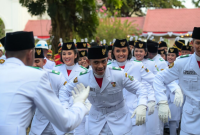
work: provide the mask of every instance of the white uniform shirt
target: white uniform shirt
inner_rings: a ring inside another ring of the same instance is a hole
[[[189,134],[200,134],[199,126],[200,124],[200,118],[199,120],[200,112],[200,107],[199,109],[200,103],[200,69],[198,63],[197,64],[196,54],[195,53],[191,55],[184,55],[179,57],[181,58],[177,58],[172,67],[161,72],[156,76],[154,82],[154,86],[155,90],[165,90],[164,84],[170,83],[171,82],[177,79],[179,80],[179,84],[182,90],[186,97],[186,100],[184,105],[183,108],[182,120],[181,125],[181,130]]]
[[[121,68],[115,69],[117,70],[110,68],[112,67],[107,67],[106,69],[101,88],[99,86],[97,83],[92,70],[84,72],[81,73],[74,81],[69,83],[65,85],[66,89],[65,91],[61,90],[59,93],[59,98],[62,104],[63,103],[68,102],[70,96],[74,86],[78,83],[82,83],[86,86],[90,85],[90,91],[88,99],[92,105],[89,115],[88,122],[88,128],[89,135],[94,135],[99,134],[106,122],[109,126],[111,130],[114,135],[121,135],[127,133],[131,130],[132,126],[131,120],[130,118],[130,114],[127,107],[124,104],[123,92],[123,88],[125,88],[132,93],[138,95],[138,105],[146,105],[147,103],[147,91],[142,84],[132,77],[125,74]]]
[[[50,83],[48,79],[49,78],[48,73],[43,71],[26,66],[22,62],[22,61],[16,58],[8,58],[4,64],[0,68],[0,107],[1,105],[0,112],[0,135],[26,135],[26,128],[29,126],[36,107],[43,113],[45,117],[57,127],[64,132],[68,132],[78,126],[86,113],[88,112],[87,108],[81,103],[76,104],[71,107],[70,111],[65,109],[61,104],[59,100],[54,92],[51,88]]]
[[[36,111],[31,125],[31,129],[30,132],[34,134],[40,135],[44,131],[46,127],[49,123],[49,121],[43,114],[40,110],[36,108]],[[57,96],[57,98],[59,94],[59,90],[63,88],[66,83],[67,83],[63,75],[59,72],[54,70],[44,69],[43,70],[47,72],[48,72],[49,78],[50,83],[53,90]],[[52,124],[52,126],[57,135],[65,134],[66,133],[62,132],[59,130]]]
[[[44,64],[44,68],[53,70],[53,69],[55,66],[55,62],[48,60],[45,56],[45,58],[47,61],[45,65]]]

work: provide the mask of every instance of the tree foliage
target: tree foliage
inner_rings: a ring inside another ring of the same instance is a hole
[[[0,17],[0,39],[4,37],[5,35],[5,26],[3,21]]]
[[[98,17],[96,11],[96,5],[95,0],[19,0],[23,7],[24,6],[28,8],[28,12],[32,14],[33,15],[41,15],[47,11],[47,12],[51,19],[51,23],[52,27],[51,33],[54,37],[53,42],[53,49],[57,48],[57,44],[59,40],[59,38],[62,38],[64,42],[68,41],[72,41],[74,33],[78,34],[79,37],[83,38],[88,37],[92,37],[95,35],[97,26],[98,26]]]
[[[113,15],[114,15],[117,10],[119,12],[118,16],[125,17],[129,17],[135,14],[139,16],[143,16],[144,15],[141,10],[141,8],[182,8],[185,6],[181,3],[185,1],[183,0],[121,0],[122,4],[121,3],[121,8],[116,8],[116,6],[108,1],[109,0],[102,0],[104,3],[106,7],[110,9]]]
[[[195,6],[196,7],[200,7],[200,0],[192,0],[192,2]]]

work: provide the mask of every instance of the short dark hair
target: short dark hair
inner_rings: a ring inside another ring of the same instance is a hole
[[[77,51],[77,49],[73,49],[74,54],[76,55],[77,53],[77,58],[74,59],[74,63],[77,63],[79,59],[78,49]],[[60,56],[60,60],[63,64],[64,63],[62,59],[62,51],[64,50],[61,50]]]
[[[129,47],[130,46],[126,46],[128,50],[128,56],[127,60],[130,60],[132,57],[131,51]],[[116,60],[116,59],[113,52],[114,52],[115,46],[112,47],[112,51],[111,55],[112,59]]]
[[[147,55],[144,56],[144,59],[147,59],[148,58],[148,49],[146,48],[138,48],[140,49],[144,49],[145,53],[147,53]],[[134,54],[133,52],[133,56],[135,57]],[[136,47],[134,50],[135,52]]]

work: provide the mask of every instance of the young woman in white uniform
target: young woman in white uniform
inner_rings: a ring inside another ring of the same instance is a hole
[[[61,62],[65,63],[63,64],[58,65],[53,69],[60,72],[61,72],[64,76],[68,84],[71,80],[72,82],[80,73],[81,72],[86,70],[79,65],[77,63],[79,59],[78,51],[77,50],[75,46],[74,42],[66,42],[68,43],[63,43],[62,47],[61,56]],[[71,98],[69,102],[69,103],[64,105],[66,109],[67,108],[70,108],[73,104],[73,99]],[[83,129],[81,130],[86,130],[84,129]],[[72,132],[71,132],[69,133],[74,133]],[[84,119],[83,120],[84,122]]]
[[[137,79],[137,80],[145,85],[148,90],[148,102],[153,104],[155,105],[154,91],[153,90],[151,85],[154,77],[154,74],[148,70],[148,69],[143,66],[142,62],[136,60],[134,61],[129,60],[133,57],[132,56],[131,51],[127,43],[126,39],[122,40],[115,39],[117,40],[114,42],[120,42],[120,44],[114,44],[112,51],[112,59],[115,60],[108,65],[114,67],[119,67],[124,69],[124,72],[126,72],[130,75]],[[132,114],[135,109],[137,106],[137,96],[129,92],[125,89],[123,90],[123,94],[127,107],[128,105],[129,111]],[[132,134],[137,135],[145,135],[145,124],[140,126],[136,126],[135,124],[135,120],[133,117],[132,122]]]
[[[136,59],[137,60],[142,62],[146,68],[148,68],[155,76],[159,70],[155,62],[155,61],[152,60],[147,57],[148,56],[148,52],[146,43],[145,42],[143,46],[142,45],[140,42],[136,44],[135,47],[134,51],[134,55]],[[146,135],[158,135],[160,134],[159,123],[158,111],[157,106],[153,105],[155,106],[155,108],[151,108],[151,105],[148,109],[151,113],[152,109],[154,109],[154,113],[152,115],[148,115],[147,117],[146,128]],[[153,123],[155,124],[152,124]]]
[[[168,102],[171,113],[171,119],[169,119],[169,124],[170,134],[175,135],[177,135],[176,129],[177,129],[178,126],[179,128],[179,124],[181,116],[181,107],[177,107],[173,102],[174,102],[175,93],[171,93],[168,89],[166,92],[166,93],[168,97]],[[169,69],[179,55],[179,52],[177,48],[172,48],[174,47],[170,48],[169,48],[167,56],[168,65]],[[179,84],[178,80],[174,81],[178,84]]]

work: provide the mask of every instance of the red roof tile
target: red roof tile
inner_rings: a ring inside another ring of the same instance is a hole
[[[193,31],[193,28],[196,27],[200,27],[200,9],[156,9],[154,10],[148,10],[147,13],[143,29],[143,32],[184,32]]]
[[[49,31],[51,28],[51,21],[49,20],[29,20],[26,25],[24,31],[33,31],[35,37],[36,36],[49,36]]]

